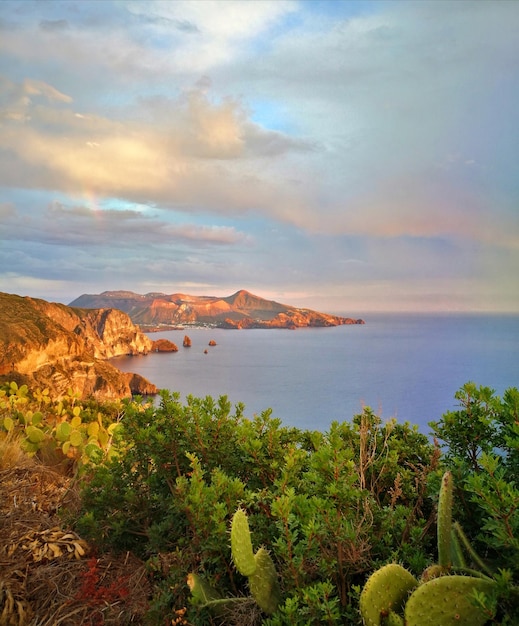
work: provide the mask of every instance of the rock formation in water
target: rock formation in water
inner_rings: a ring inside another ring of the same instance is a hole
[[[177,327],[185,325],[206,325],[224,328],[291,328],[335,326],[345,324],[360,324],[365,322],[359,320],[321,313],[305,308],[299,308],[258,297],[243,289],[228,297],[192,296],[178,293],[170,295],[159,293],[152,293],[141,295],[125,291],[110,291],[95,295],[84,294],[72,302],[70,306],[100,308],[118,308],[128,314],[134,323],[139,324],[141,328],[152,330]]]
[[[58,397],[66,394],[70,389],[81,398],[94,397],[101,399],[111,399],[129,397],[132,393],[145,394],[157,393],[157,388],[144,378],[136,374],[120,372],[106,360],[114,356],[146,354],[153,350],[153,342],[133,324],[129,316],[117,309],[89,310],[71,307],[38,299],[0,293],[0,380],[18,380],[37,387],[47,387]]]
[[[166,339],[158,339],[153,342],[153,351],[158,352],[178,352],[178,346],[174,343]]]

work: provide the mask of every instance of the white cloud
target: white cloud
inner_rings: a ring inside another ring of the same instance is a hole
[[[49,101],[53,101],[69,103],[72,102],[72,98],[69,96],[60,92],[52,86],[42,81],[26,78],[23,83],[23,93],[24,93],[30,96],[45,96]]]
[[[80,261],[93,272],[86,249],[108,242],[93,218],[103,218],[112,237],[121,232],[132,244],[145,229],[142,239],[161,248],[159,258],[151,260],[139,249],[140,261],[163,277],[172,259],[161,247],[169,237],[182,247],[184,261],[175,255],[176,268],[195,284],[217,284],[219,274],[227,273],[226,284],[237,284],[254,274],[265,289],[269,281],[288,293],[345,293],[342,276],[374,287],[404,282],[406,264],[425,278],[435,274],[435,294],[448,290],[441,279],[457,261],[472,286],[501,277],[503,288],[517,272],[517,144],[513,130],[519,122],[518,2],[392,2],[380,3],[212,2],[42,3],[4,3],[0,52],[0,177],[6,199],[18,189],[46,190],[62,199],[67,209],[49,227],[42,223],[41,203],[30,209],[8,202],[0,206],[4,227],[15,220],[23,236],[64,249],[75,241]],[[128,267],[125,241],[118,238],[116,259],[106,254],[95,261],[119,278]],[[90,193],[100,200],[100,212],[72,210],[74,199]],[[149,205],[155,213],[110,212],[110,203]],[[8,235],[15,247],[16,229]]]

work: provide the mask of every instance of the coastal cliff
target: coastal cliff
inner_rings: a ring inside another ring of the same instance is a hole
[[[42,387],[48,387],[58,396],[65,395],[69,389],[83,399],[90,396],[100,399],[112,399],[128,397],[133,393],[150,394],[157,392],[156,386],[137,374],[120,372],[106,360],[115,356],[146,354],[154,349],[152,341],[134,325],[128,315],[117,309],[90,310],[71,307],[38,299],[4,293],[0,293],[0,380],[17,380]]]
[[[141,295],[126,291],[109,291],[94,295],[84,294],[75,300],[69,305],[90,308],[110,307],[120,309],[129,315],[133,322],[148,330],[159,330],[182,327],[188,325],[204,325],[222,328],[290,328],[336,326],[346,324],[363,324],[363,320],[348,318],[296,307],[261,298],[245,290],[240,290],[229,297],[195,296],[177,293],[169,295],[161,293],[152,293]]]

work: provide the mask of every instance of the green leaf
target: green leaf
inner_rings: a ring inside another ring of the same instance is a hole
[[[70,434],[70,438],[69,438],[71,445],[77,447],[81,446],[83,442],[83,438],[82,433],[78,430],[73,430]]]
[[[40,429],[34,426],[30,425],[26,427],[26,433],[28,441],[35,444],[39,444],[45,440],[45,433]]]
[[[70,436],[71,430],[71,425],[67,422],[62,422],[56,426],[56,440],[63,442],[68,440]]]
[[[93,422],[88,425],[87,432],[90,438],[91,437],[97,437],[100,428],[98,423],[97,422]]]
[[[113,435],[116,431],[122,427],[123,426],[119,423],[113,423],[109,425],[107,430],[109,435]]]
[[[43,417],[42,413],[38,411],[32,416],[32,425],[36,426],[42,423],[43,419]]]
[[[21,442],[21,446],[23,450],[29,454],[33,454],[37,452],[39,449],[39,445],[38,443],[34,443],[28,440],[26,440]]]
[[[94,443],[88,443],[85,447],[84,451],[89,460],[97,462],[101,459],[102,455],[102,451],[99,446]]]

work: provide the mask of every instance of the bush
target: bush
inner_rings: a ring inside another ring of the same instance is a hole
[[[132,552],[147,562],[147,573],[154,587],[146,623],[224,624],[362,624],[358,608],[360,590],[372,572],[389,563],[400,563],[416,576],[438,560],[435,529],[439,484],[446,469],[452,473],[456,487],[454,516],[497,583],[497,596],[475,598],[496,624],[518,624],[519,493],[516,481],[519,462],[519,392],[510,388],[500,400],[493,390],[468,383],[455,395],[461,406],[430,425],[445,451],[412,426],[391,420],[385,423],[368,408],[348,422],[331,424],[327,432],[305,431],[283,426],[268,410],[248,420],[241,404],[232,407],[227,398],[189,398],[182,404],[177,393],[162,392],[159,406],[138,399],[105,405],[69,397],[57,402],[44,391],[32,392],[15,384],[0,387],[0,429],[6,442],[20,441],[30,454],[65,459],[82,488],[82,508],[75,529],[103,552]],[[267,617],[251,599],[247,578],[235,570],[228,546],[231,517],[240,508],[246,513],[255,548],[266,547],[279,579],[280,597],[277,610]],[[187,575],[203,580],[223,598],[240,598],[224,616],[192,602]],[[87,452],[88,445],[95,445],[94,455]]]
[[[349,423],[333,423],[327,433],[286,428],[267,411],[251,420],[244,417],[241,404],[232,409],[226,397],[200,399],[189,397],[183,406],[175,394],[163,393],[160,407],[146,407],[133,403],[127,404],[117,442],[121,455],[93,471],[83,492],[84,512],[78,526],[106,549],[132,550],[152,561],[158,554],[175,553],[175,563],[182,563],[183,573],[168,572],[178,605],[188,605],[189,593],[184,579],[189,571],[199,573],[226,595],[247,594],[246,582],[232,567],[228,550],[229,519],[239,506],[246,508],[255,539],[270,549],[280,577],[286,612],[292,604],[304,612],[328,611],[342,619],[351,612],[350,600],[355,588],[377,562],[393,558],[409,558],[418,570],[427,559],[428,540],[424,538],[424,519],[433,511],[428,492],[427,475],[438,464],[437,451],[416,428],[391,421],[385,425],[369,408]],[[326,605],[316,604],[316,590],[326,590]],[[196,624],[197,612],[193,608],[189,618]]]

